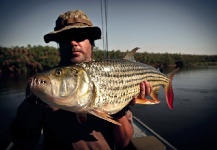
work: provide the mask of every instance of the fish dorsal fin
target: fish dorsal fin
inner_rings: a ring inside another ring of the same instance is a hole
[[[134,56],[137,50],[141,48],[137,47],[135,48],[128,53],[123,59],[124,59],[128,60],[136,62],[135,61]]]

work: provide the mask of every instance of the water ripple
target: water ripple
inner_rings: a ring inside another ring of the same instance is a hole
[[[187,92],[191,92],[204,93],[216,93],[217,91],[217,89],[196,89],[182,88],[176,88],[179,90]]]

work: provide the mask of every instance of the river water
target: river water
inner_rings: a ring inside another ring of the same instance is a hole
[[[211,147],[217,147],[217,143],[215,139],[217,139],[217,66],[210,66],[208,67],[199,67],[186,69],[182,69],[175,75],[173,80],[174,102],[174,110],[170,110],[167,106],[164,93],[163,88],[160,89],[159,98],[162,103],[155,105],[136,105],[132,107],[133,114],[159,134],[179,150],[204,149],[208,149]],[[13,78],[0,77],[0,116],[0,149],[5,149],[6,145],[8,145],[10,141],[9,126],[16,113],[17,108],[24,98],[25,95],[26,77]]]
[[[174,77],[173,81],[174,99],[174,110],[171,111],[167,106],[163,89],[162,87],[161,89],[159,97],[161,103],[157,105],[137,105],[132,108],[135,116],[136,116],[168,141],[178,149],[183,150],[204,149],[208,149],[211,147],[217,150],[217,83],[217,66],[213,67],[200,67],[188,69],[183,69],[178,72]]]

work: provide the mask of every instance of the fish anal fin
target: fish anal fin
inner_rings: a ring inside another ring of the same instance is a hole
[[[112,119],[112,117],[106,113],[98,109],[90,109],[89,111],[88,109],[88,113],[89,113],[95,116],[110,122],[117,125],[122,125],[120,123]]]
[[[145,99],[136,98],[136,104],[157,104],[161,101],[157,100],[153,100],[145,98]]]
[[[145,97],[143,98],[136,98],[136,103],[139,104],[159,104],[160,102],[159,98],[158,100],[158,96],[159,88],[161,87],[157,87],[153,88],[150,94],[150,97],[153,99],[149,99]]]
[[[152,98],[156,103],[160,103],[160,99],[159,101],[158,96],[159,89],[158,87],[157,92],[153,92],[155,91],[153,90],[150,95]]]

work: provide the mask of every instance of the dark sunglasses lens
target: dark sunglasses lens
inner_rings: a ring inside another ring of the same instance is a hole
[[[86,40],[84,39],[88,39],[88,35],[87,34],[82,32],[83,33],[77,33],[73,35],[66,35],[60,38],[58,42],[61,43],[70,43],[72,41],[80,42]]]
[[[78,42],[84,41],[84,40],[88,38],[87,35],[88,34],[82,33],[80,34],[79,34],[73,38],[76,38],[74,40]]]

